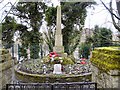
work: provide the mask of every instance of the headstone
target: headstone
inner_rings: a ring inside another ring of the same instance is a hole
[[[14,57],[16,57],[18,61],[18,44],[16,41],[14,44]]]
[[[30,48],[28,48],[27,51],[27,57],[29,61],[30,59]]]
[[[60,64],[54,64],[54,67],[53,74],[62,74],[62,69],[61,71],[62,65]]]

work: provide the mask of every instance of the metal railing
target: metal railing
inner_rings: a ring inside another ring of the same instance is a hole
[[[7,84],[6,86],[6,90],[97,90],[97,83],[91,82],[72,82],[70,83],[27,83],[13,84]]]

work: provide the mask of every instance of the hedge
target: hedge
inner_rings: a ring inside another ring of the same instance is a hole
[[[90,60],[91,60],[92,64],[99,68],[100,69],[106,72],[110,71],[111,70],[120,70],[120,47],[102,47],[100,48],[95,48],[93,52],[92,51],[92,56]]]

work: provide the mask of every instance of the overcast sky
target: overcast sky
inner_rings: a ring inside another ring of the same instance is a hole
[[[104,7],[101,3],[100,0],[94,0],[96,1],[98,5],[97,4],[93,10],[93,8],[89,9],[86,10],[88,11],[85,23],[85,27],[88,28],[94,28],[95,25],[98,25],[102,27],[106,27],[112,29],[113,32],[116,32],[117,31],[112,24],[112,21],[109,13]],[[5,9],[9,10],[11,6],[10,4],[6,5],[9,1],[10,2],[13,4],[16,3],[14,2],[19,0],[3,0],[3,2],[1,3],[0,4],[0,23],[1,21],[5,16],[7,14],[3,11],[7,10]],[[115,0],[113,0],[113,7],[116,11],[116,5]],[[57,0],[52,0],[52,3],[53,1],[55,6],[56,4],[57,6],[58,2]],[[107,6],[110,0],[102,0],[104,1]],[[4,9],[5,4],[6,6]],[[0,2],[2,1],[2,0],[0,0]]]
[[[113,25],[112,22],[110,14],[101,3],[99,0],[94,0],[99,4],[95,6],[95,10],[91,9],[89,9],[87,15],[88,13],[86,20],[85,27],[93,28],[95,24],[96,26],[96,24],[102,27],[104,27],[111,28],[115,33],[116,31],[116,30]],[[116,5],[115,0],[113,0],[113,7],[115,11],[116,9]],[[108,7],[109,4],[109,1],[111,0],[104,0],[104,1]]]

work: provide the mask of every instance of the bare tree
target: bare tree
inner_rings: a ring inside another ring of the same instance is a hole
[[[115,18],[119,20],[120,20],[120,16],[119,18],[120,14],[120,0],[116,0],[117,9],[118,15],[116,15],[113,11],[112,4],[112,0],[110,0],[109,7],[109,9],[102,0],[100,0],[104,6],[109,12],[111,16],[113,23],[114,27],[120,32],[120,27],[119,22],[118,24],[115,20]]]
[[[1,3],[5,0],[0,0],[0,4]]]
[[[116,3],[119,16],[120,16],[120,0],[116,0]]]

